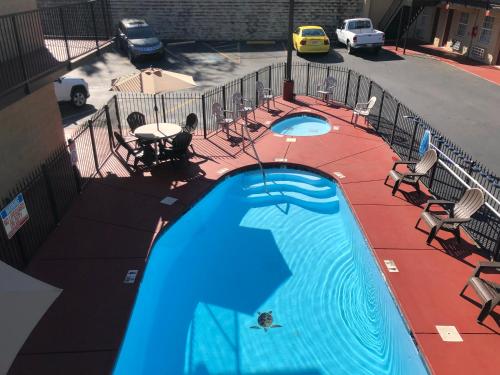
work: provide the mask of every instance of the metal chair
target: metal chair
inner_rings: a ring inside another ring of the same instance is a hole
[[[241,94],[238,92],[233,94],[233,101],[235,114],[240,116],[245,119],[245,124],[247,121],[248,117],[248,113],[252,112],[253,113],[254,121],[256,121],[255,109],[251,101],[247,99],[244,99]]]
[[[128,166],[128,161],[130,156],[134,156],[134,161],[133,168],[139,171],[138,164],[140,162],[148,169],[152,167],[156,159],[156,153],[154,149],[150,145],[146,144],[138,144],[138,147],[135,148],[130,145],[130,142],[127,142],[118,132],[114,132],[114,135],[119,145],[123,147],[127,150],[126,162]]]
[[[264,103],[265,102],[267,103],[267,107],[268,113],[270,110],[270,102],[272,99],[273,103],[273,107],[275,107],[275,97],[272,93],[272,89],[270,88],[265,88],[263,83],[257,80],[256,85],[258,100],[258,104],[260,105]]]
[[[132,134],[135,130],[138,127],[146,124],[146,120],[145,115],[139,112],[133,112],[128,115],[127,119],[126,119]]]
[[[359,116],[363,117],[365,121],[365,126],[368,122],[368,117],[370,113],[376,102],[377,98],[373,95],[368,102],[364,103],[357,103],[353,111],[353,113],[351,119],[351,123],[353,123],[353,119],[355,120],[354,123],[354,127],[356,127],[358,120]]]
[[[198,119],[196,114],[192,113],[191,113],[187,116],[186,121],[186,122],[183,128],[183,131],[187,133],[194,133],[198,125]]]
[[[218,127],[221,126],[222,128],[226,130],[227,137],[229,138],[229,128],[231,124],[234,124],[236,131],[236,123],[233,117],[226,117],[226,113],[228,113],[234,115],[234,111],[225,110],[223,109],[221,104],[219,103],[213,103],[212,108],[212,115],[215,116]]]
[[[317,86],[317,92],[325,103],[328,104],[329,100],[329,96],[330,98],[331,96],[333,101],[334,89],[336,88],[337,84],[337,80],[333,77],[329,76],[330,77],[326,77],[323,83]]]

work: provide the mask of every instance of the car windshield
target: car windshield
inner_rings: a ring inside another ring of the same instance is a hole
[[[351,21],[349,24],[349,30],[371,28],[371,24],[369,20],[360,20],[358,21]]]
[[[324,36],[325,34],[323,30],[319,29],[305,29],[303,30],[302,31],[302,35],[303,37],[316,36]]]
[[[127,31],[127,37],[130,39],[142,39],[155,37],[154,33],[151,27],[149,26],[145,26],[143,27],[139,27],[129,28]]]

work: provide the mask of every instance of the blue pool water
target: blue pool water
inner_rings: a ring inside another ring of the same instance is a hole
[[[261,173],[254,171],[238,174],[220,183],[158,239],[152,250],[113,374],[197,375],[220,374],[298,375],[357,374],[428,374],[376,264],[370,250],[342,192],[334,182],[312,173],[293,169],[271,169],[267,171],[268,193],[264,190]],[[277,327],[268,330],[256,329],[258,312],[270,312]]]
[[[319,117],[308,115],[293,115],[277,122],[272,126],[271,130],[276,133],[285,135],[298,136],[315,136],[325,134],[329,132],[331,128],[327,121]]]

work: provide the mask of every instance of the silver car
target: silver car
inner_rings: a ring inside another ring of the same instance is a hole
[[[118,28],[118,42],[121,49],[126,52],[131,62],[134,62],[139,56],[163,56],[164,52],[164,47],[162,42],[156,37],[152,28],[147,24],[145,20],[137,19],[124,19],[120,21]]]

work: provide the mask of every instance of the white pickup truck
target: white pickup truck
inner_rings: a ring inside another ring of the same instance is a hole
[[[372,49],[376,54],[380,50],[384,43],[384,32],[374,29],[371,20],[367,18],[357,18],[355,19],[348,19],[343,22],[341,28],[336,28],[336,34],[339,42],[346,45],[347,51],[350,55],[355,49]]]

